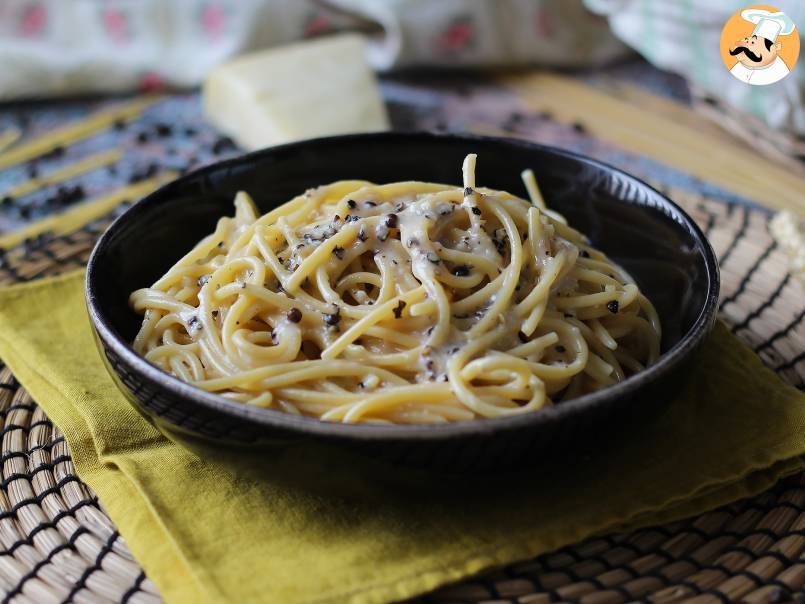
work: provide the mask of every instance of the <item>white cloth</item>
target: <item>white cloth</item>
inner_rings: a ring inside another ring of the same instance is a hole
[[[706,94],[753,115],[772,128],[790,134],[805,136],[805,69],[799,63],[791,74],[774,86],[748,86],[731,75],[718,54],[722,30],[726,21],[736,11],[736,0],[711,0],[693,3],[689,0],[584,0],[587,7],[607,17],[613,32],[658,67],[680,74]],[[782,11],[795,23],[805,24],[805,0],[775,0],[774,5]],[[696,4],[696,10],[691,10],[691,4]],[[736,40],[728,40],[729,44],[734,44]]]
[[[606,22],[585,9],[581,0],[382,0],[0,0],[0,100],[97,92],[118,92],[165,83],[181,87],[198,85],[213,67],[241,53],[344,30],[365,32],[369,40],[369,62],[379,71],[419,65],[440,66],[488,66],[522,64],[562,67],[598,65],[627,56],[631,51],[610,32]]]
[[[778,56],[775,61],[766,66],[758,68],[748,68],[739,61],[729,72],[738,79],[753,85],[768,85],[776,82],[788,75],[789,70],[784,61]]]

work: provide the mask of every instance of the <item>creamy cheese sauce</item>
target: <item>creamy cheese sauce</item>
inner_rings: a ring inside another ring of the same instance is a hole
[[[222,218],[215,232],[197,245],[158,282],[131,295],[132,307],[146,315],[134,346],[156,365],[205,389],[250,404],[337,421],[420,422],[454,421],[527,412],[613,383],[654,361],[659,353],[659,324],[653,309],[629,277],[556,214],[504,192],[475,188],[473,162],[465,162],[463,188],[411,181],[378,186],[361,181],[343,181],[310,190],[260,218],[246,193],[237,194],[235,218]],[[531,194],[537,190],[533,175],[526,183]]]

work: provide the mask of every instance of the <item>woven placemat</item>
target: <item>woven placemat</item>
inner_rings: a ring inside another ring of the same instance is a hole
[[[569,601],[600,604],[644,600],[659,602],[805,602],[805,473],[783,481],[767,493],[684,521],[625,534],[600,537],[442,589],[421,599],[425,602],[530,603]],[[0,412],[3,418],[0,487],[0,589],[5,602],[159,602],[158,591],[144,575],[92,491],[76,476],[65,440],[6,368],[0,368]],[[805,295],[799,282],[787,274],[787,258],[768,232],[769,214],[761,209],[727,204],[679,190],[665,191],[684,206],[705,230],[722,263],[721,318],[785,380],[805,389]],[[42,235],[0,255],[0,285],[61,273],[84,265],[95,240],[109,221],[108,216],[70,235]]]
[[[751,145],[757,150],[776,161],[781,163],[797,174],[805,176],[805,138],[796,134],[790,128],[776,129],[770,128],[762,119],[714,97],[703,90],[693,86],[691,90],[691,105],[694,110],[710,119],[729,132]]]

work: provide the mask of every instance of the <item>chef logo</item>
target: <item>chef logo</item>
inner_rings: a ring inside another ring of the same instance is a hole
[[[752,85],[768,85],[783,79],[793,69],[799,54],[799,36],[794,23],[786,14],[771,6],[765,5],[753,5],[737,12],[731,16],[722,30],[720,46],[721,55],[727,68],[736,79]]]

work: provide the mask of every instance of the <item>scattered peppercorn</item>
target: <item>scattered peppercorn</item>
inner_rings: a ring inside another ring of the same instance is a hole
[[[474,192],[474,190],[470,187],[466,187],[464,191],[464,197],[472,195]]]
[[[519,123],[521,120],[522,114],[516,113],[517,112],[510,114],[500,127],[507,132],[515,132]]]
[[[406,305],[405,301],[401,300],[400,300],[397,305],[393,310],[394,315],[397,319],[401,318],[401,316],[402,312]]]
[[[457,265],[452,270],[452,275],[459,277],[465,277],[469,275],[471,271],[470,267],[466,265]]]
[[[354,209],[357,207],[357,203],[354,200],[350,199],[347,202],[347,204],[350,209]]]
[[[197,133],[196,129],[192,127],[186,127],[184,131],[184,134],[189,137],[195,136]]]
[[[588,251],[586,250],[581,250],[580,255],[584,258],[590,258],[590,255]]]
[[[12,204],[14,200],[13,197],[6,195],[7,196],[3,196],[0,200],[0,206],[7,206]]]
[[[149,135],[145,132],[139,132],[137,135],[136,140],[139,144],[143,144],[149,141]]]
[[[55,159],[63,156],[65,151],[63,146],[59,145],[55,145],[50,151],[43,155],[43,158],[48,159]]]
[[[617,300],[613,300],[608,303],[607,304],[607,308],[610,312],[614,314],[618,313],[619,309],[619,303]]]
[[[365,242],[368,238],[365,231],[363,227],[362,227],[359,232],[358,234],[358,238],[361,242]]]
[[[581,134],[585,134],[587,131],[586,127],[580,122],[574,122],[572,125],[573,130],[578,133]]]
[[[114,130],[119,131],[123,131],[126,127],[126,122],[122,118],[118,118],[113,122],[113,126]]]
[[[225,136],[221,136],[216,140],[212,146],[212,152],[217,155],[221,153],[230,149],[234,149],[236,146],[233,140],[229,137]]]
[[[481,215],[481,213],[482,213],[480,208],[476,206],[472,206],[471,210],[473,214],[477,215]]]
[[[172,133],[172,128],[169,124],[163,123],[156,123],[155,130],[158,136],[164,138],[170,136]]]
[[[389,228],[396,228],[398,224],[398,216],[395,214],[388,214],[385,218],[385,225]]]
[[[302,312],[297,308],[295,307],[290,309],[287,313],[287,319],[293,323],[299,323],[302,318]]]
[[[141,169],[133,171],[129,178],[129,183],[135,183],[144,180],[153,176],[159,171],[159,166],[155,163],[151,163]]]
[[[54,206],[59,207],[80,201],[85,198],[85,191],[81,185],[70,186],[68,185],[64,185],[57,188],[56,193],[51,197],[47,199],[47,203]]]
[[[419,240],[415,238],[412,237],[407,240],[406,245],[409,248],[415,247],[419,245]]]
[[[332,253],[339,259],[343,259],[345,251],[343,247],[342,247],[337,246],[333,248]]]
[[[335,309],[335,313],[324,313],[323,316],[324,321],[327,325],[334,326],[338,325],[340,318],[340,308],[336,305],[334,305]]]

